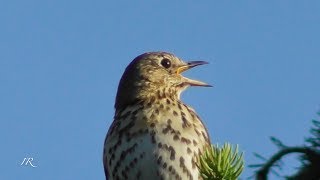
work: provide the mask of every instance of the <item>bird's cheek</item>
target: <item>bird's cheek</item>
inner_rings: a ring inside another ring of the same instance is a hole
[[[172,86],[170,85],[174,84],[175,81],[174,78],[173,78],[169,76],[166,76],[162,78],[163,84],[164,84],[168,86]]]

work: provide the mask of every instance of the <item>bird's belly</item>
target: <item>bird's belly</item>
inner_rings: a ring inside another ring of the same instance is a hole
[[[128,141],[124,136],[121,141],[122,143],[118,146],[115,152],[107,155],[107,159],[112,160],[108,167],[110,179],[129,179],[198,179],[198,170],[196,166],[196,158],[205,145],[203,139],[200,138],[192,133],[186,134],[182,132],[178,137],[172,130],[164,134],[163,130],[154,129],[149,132],[136,137],[134,141],[132,140]]]
[[[156,137],[155,138],[155,145],[153,151],[154,161],[156,161],[157,173],[164,179],[199,179],[199,174],[198,169],[196,165],[198,155],[203,151],[204,147],[208,145],[205,140],[202,136],[198,136],[191,128],[181,129],[179,131],[173,127],[167,131],[168,126],[159,129]]]

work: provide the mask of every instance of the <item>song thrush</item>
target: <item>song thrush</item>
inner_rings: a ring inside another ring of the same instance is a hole
[[[164,52],[149,52],[141,55],[135,58],[127,67],[120,81],[116,98],[114,119],[112,124],[108,131],[104,146],[103,160],[106,177],[108,179],[149,179],[153,180],[160,179],[201,179],[196,164],[198,157],[206,146],[210,145],[209,135],[204,125],[195,111],[180,100],[180,93],[189,86],[211,86],[203,82],[186,78],[181,75],[182,72],[198,65],[207,64],[205,61],[198,61],[184,62],[172,54]]]

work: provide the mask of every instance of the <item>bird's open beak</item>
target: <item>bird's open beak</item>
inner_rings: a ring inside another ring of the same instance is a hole
[[[194,67],[201,65],[208,64],[208,62],[202,61],[190,61],[186,63],[186,64],[179,67],[178,68],[176,72],[176,73],[180,75],[183,72]],[[183,77],[185,81],[185,83],[186,83],[192,86],[199,86],[208,87],[212,87],[212,86],[206,83],[196,80],[191,79],[184,77]]]

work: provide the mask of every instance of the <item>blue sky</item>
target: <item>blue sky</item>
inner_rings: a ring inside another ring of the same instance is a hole
[[[269,136],[276,136],[288,145],[300,145],[307,136],[311,119],[317,118],[316,113],[319,109],[320,45],[320,1],[184,1],[160,1],[151,3],[143,1],[74,1],[13,0],[0,2],[0,110],[0,136],[1,148],[0,179],[103,179],[102,156],[103,142],[114,113],[113,105],[118,82],[127,64],[136,56],[147,51],[168,51],[186,60],[206,60],[211,64],[191,70],[184,75],[209,82],[214,88],[190,88],[182,96],[183,100],[196,110],[208,127],[213,143],[231,142],[238,145],[245,153],[246,165],[262,162],[253,156],[253,151],[268,157],[278,149],[269,140]],[[20,165],[24,157],[33,157],[36,168]],[[292,156],[289,165],[283,173],[292,173],[296,164]],[[241,177],[245,178],[252,175],[254,170],[246,168]]]

